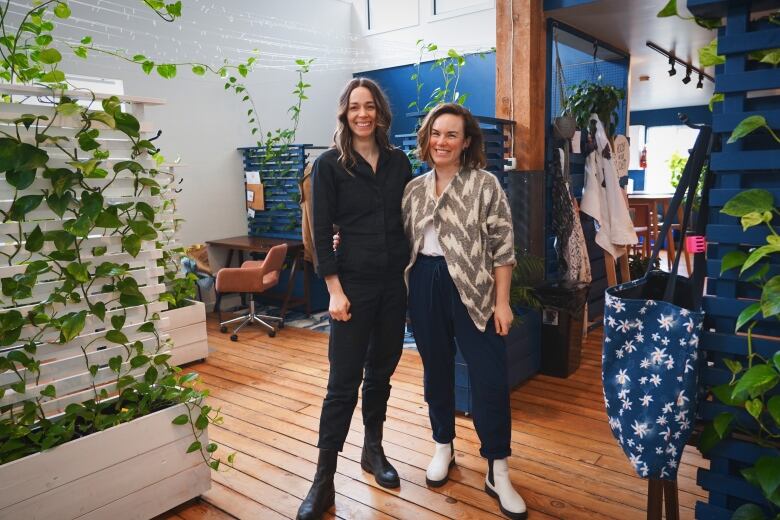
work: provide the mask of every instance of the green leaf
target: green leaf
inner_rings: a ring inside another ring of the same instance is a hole
[[[51,398],[56,398],[56,390],[54,386],[52,385],[48,385],[39,393],[43,396]]]
[[[209,443],[206,448],[206,451],[209,453],[213,453],[217,451],[218,447],[215,443]]]
[[[61,83],[65,81],[65,74],[61,71],[57,70],[53,70],[44,74],[41,78],[41,81],[45,83]]]
[[[194,425],[196,429],[201,430],[207,428],[208,424],[208,417],[201,414],[196,420]]]
[[[154,366],[150,366],[146,371],[144,375],[144,381],[148,384],[153,384],[157,381],[158,375],[158,370]]]
[[[115,229],[124,226],[122,222],[119,218],[117,214],[117,207],[108,207],[100,213],[95,222],[95,226],[103,228]]]
[[[130,363],[131,367],[136,368],[138,368],[145,365],[149,363],[149,357],[144,355],[138,355],[131,358]]]
[[[62,326],[60,330],[60,343],[65,343],[69,342],[79,335],[84,328],[87,311],[83,310],[82,311],[66,314],[61,320]]]
[[[713,424],[714,423],[707,423],[704,428],[699,439],[698,448],[701,453],[705,455],[711,451],[718,443],[721,440]]]
[[[121,344],[125,344],[129,341],[125,334],[118,330],[111,329],[107,332],[105,338],[109,341],[113,343]],[[113,322],[113,316],[112,319]]]
[[[122,357],[120,356],[117,356],[110,358],[108,364],[110,369],[114,372],[118,374],[120,371],[123,361]]]
[[[780,457],[773,457],[765,456],[758,459],[754,467],[756,471],[756,476],[762,490],[767,497],[771,496],[780,486]]]
[[[780,62],[780,49],[767,49],[764,54],[760,61],[760,62],[765,63],[772,64],[770,65],[777,66]]]
[[[765,318],[768,318],[780,314],[780,275],[776,275],[768,281],[763,287],[760,302],[762,312]]]
[[[90,365],[89,367],[89,371],[91,375],[94,378],[96,376],[99,369],[100,368],[96,365]]]
[[[710,99],[709,103],[708,104],[710,112],[712,112],[714,108],[714,104],[718,102],[723,102],[725,98],[725,95],[721,93],[715,93]]]
[[[740,373],[743,369],[742,363],[728,358],[725,358],[723,361],[729,370],[735,375]]]
[[[71,10],[67,4],[63,2],[57,4],[53,11],[56,17],[63,19],[68,19],[71,15]]]
[[[149,333],[153,333],[155,330],[155,324],[152,322],[146,322],[137,328],[137,332]]]
[[[80,46],[73,49],[74,54],[79,57],[83,59],[87,59],[87,57],[88,53],[86,48]]]
[[[91,250],[93,256],[98,257],[105,255],[107,251],[107,247],[105,246],[97,246],[92,248],[92,252]]]
[[[33,169],[29,170],[11,170],[6,173],[6,182],[18,190],[23,190],[32,185],[35,180],[36,174],[36,170]]]
[[[54,193],[49,194],[46,199],[47,204],[52,211],[59,216],[62,217],[74,199],[70,192],[66,192],[61,195]]]
[[[736,509],[731,517],[731,520],[766,520],[763,509],[755,504],[749,503],[743,505]]]
[[[156,365],[161,365],[168,361],[172,356],[169,354],[161,354],[154,357],[153,362]]]
[[[106,307],[104,302],[96,302],[91,308],[92,313],[99,319],[104,322],[106,313]]]
[[[88,36],[86,36],[81,39],[80,43],[84,45],[88,45],[92,43],[92,37]]]
[[[41,250],[43,246],[44,242],[44,236],[41,230],[39,225],[35,225],[37,226],[26,236],[25,245],[25,249],[30,252],[36,252]]]
[[[740,251],[732,251],[724,255],[721,264],[721,268],[720,275],[729,270],[743,265],[748,256],[746,252]]]
[[[141,247],[141,238],[134,234],[133,234],[123,236],[121,240],[123,248],[133,257],[135,257],[139,254]]]
[[[717,54],[717,39],[713,39],[709,44],[699,49],[699,61],[701,66],[706,67],[720,65],[725,63],[725,57]]]
[[[136,118],[130,114],[117,111],[113,114],[116,122],[115,128],[131,137],[139,137],[140,124]]]
[[[733,131],[727,142],[728,144],[733,143],[760,128],[764,127],[768,128],[766,120],[763,116],[757,115],[749,116],[742,120]]]
[[[20,197],[13,202],[8,214],[10,220],[19,221],[23,221],[28,213],[36,209],[42,201],[44,197],[43,195],[27,195]]]
[[[46,46],[50,44],[53,40],[52,36],[48,34],[41,34],[41,35],[35,38],[36,43],[41,46]]]
[[[780,395],[775,395],[770,398],[767,403],[767,410],[777,425],[780,426]]]
[[[711,389],[712,392],[719,401],[725,404],[733,406],[743,406],[745,399],[740,395],[736,395],[732,396],[733,388],[730,384],[726,384],[716,386]]]
[[[780,245],[770,244],[771,245],[762,246],[752,251],[741,268],[740,273],[741,275],[743,273],[763,258],[768,255],[774,253],[780,252]]]
[[[199,441],[195,441],[187,448],[186,453],[193,453],[191,452],[197,451],[201,449],[201,444]]]
[[[778,351],[774,354],[773,358],[773,362],[775,367],[779,372],[780,370],[780,351]]]
[[[87,215],[82,214],[76,220],[72,219],[66,220],[63,224],[63,229],[67,232],[75,237],[83,238],[87,236],[92,226],[92,223]]]
[[[77,282],[81,283],[85,283],[89,281],[90,277],[87,265],[78,262],[74,262],[67,265],[66,270],[69,275]]]
[[[116,122],[113,116],[104,111],[89,112],[89,119],[93,121],[98,121],[102,123],[111,128],[115,128]]]
[[[60,62],[62,59],[62,55],[57,49],[53,48],[48,48],[41,50],[38,54],[38,61],[44,64],[51,65]]]
[[[142,69],[147,75],[151,73],[155,66],[155,62],[148,60],[142,63]]]
[[[229,464],[233,464],[235,459],[236,453],[234,452],[230,454],[229,454],[227,458],[227,460]]]
[[[774,207],[774,202],[772,193],[763,189],[749,189],[739,193],[730,199],[719,212],[736,217],[740,217],[755,212],[762,213],[766,211],[772,211]]]
[[[747,411],[757,420],[761,414],[763,410],[763,401],[758,399],[747,400],[744,406]]]
[[[713,422],[713,425],[717,434],[720,439],[723,439],[726,433],[729,426],[734,419],[734,415],[728,412],[724,412],[716,416]]]
[[[155,214],[154,210],[148,203],[144,202],[137,202],[135,206],[137,210],[141,213],[146,220],[150,222],[154,222],[155,218]]]
[[[733,390],[732,397],[744,392],[748,394],[752,399],[771,389],[780,381],[780,375],[770,365],[764,364],[758,364],[749,369],[739,380]]]
[[[182,414],[172,419],[172,423],[176,425],[183,425],[188,423],[189,422],[189,418],[187,414]]]
[[[138,221],[129,221],[128,224],[131,229],[140,239],[148,241],[153,240],[158,236],[157,232],[148,222],[144,221],[136,220]]]
[[[166,79],[172,78],[176,76],[177,69],[176,65],[172,64],[162,64],[157,66],[157,71],[160,76]]]
[[[126,314],[116,314],[111,317],[111,323],[113,328],[118,331],[123,328],[126,321]],[[127,343],[127,338],[121,343]]]

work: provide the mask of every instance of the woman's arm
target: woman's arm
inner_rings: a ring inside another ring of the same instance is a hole
[[[313,230],[317,261],[317,272],[325,281],[330,295],[329,312],[334,320],[348,321],[351,317],[349,311],[350,303],[343,290],[338,275],[338,265],[332,245],[333,228],[335,219],[337,199],[333,167],[324,160],[318,159],[314,165],[312,176],[313,214]]]
[[[488,253],[492,256],[496,296],[494,314],[495,327],[498,334],[503,336],[508,334],[514,317],[509,302],[509,297],[513,267],[516,262],[514,254],[514,239],[511,213],[506,195],[495,177],[490,175],[494,182],[492,195],[487,211],[488,245],[490,249]]]
[[[495,302],[494,317],[496,332],[503,336],[508,335],[514,316],[509,303],[509,299],[512,271],[512,264],[494,267],[495,290],[496,298]]]

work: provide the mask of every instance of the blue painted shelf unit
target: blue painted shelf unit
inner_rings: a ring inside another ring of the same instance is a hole
[[[734,269],[720,275],[721,260],[729,251],[746,251],[766,243],[767,227],[755,227],[743,232],[739,219],[719,213],[724,204],[739,192],[752,188],[766,189],[774,194],[776,205],[780,200],[780,146],[762,129],[732,144],[726,143],[732,131],[747,116],[761,114],[776,133],[780,126],[780,97],[775,93],[757,92],[780,88],[780,69],[748,58],[749,52],[780,47],[780,27],[760,20],[751,20],[751,16],[767,7],[770,3],[762,0],[687,0],[688,9],[699,17],[726,17],[718,37],[718,54],[725,56],[726,62],[716,68],[714,91],[725,95],[724,101],[715,105],[713,128],[719,143],[711,157],[711,170],[714,175],[707,238],[707,293],[703,302],[706,315],[705,330],[701,339],[701,349],[706,362],[702,364],[700,383],[702,391],[730,381],[732,375],[723,362],[724,357],[739,360],[746,366],[747,338],[744,333],[734,334],[736,319],[740,312],[758,299],[759,293],[755,287],[739,278]],[[776,456],[780,451],[777,447],[764,448],[729,438],[721,442],[709,452],[710,469],[698,469],[697,481],[709,494],[709,501],[696,504],[696,518],[711,520],[730,519],[733,511],[746,502],[758,503],[770,510],[759,489],[745,481],[738,470],[752,465],[760,456],[772,453]],[[753,350],[767,359],[780,349],[780,323],[763,320],[753,331],[762,337],[753,340]],[[699,414],[708,421],[727,409],[739,417],[746,417],[744,409],[731,408],[711,400],[701,402]],[[770,266],[769,277],[780,273],[780,266],[776,263]],[[772,225],[780,225],[776,216]]]

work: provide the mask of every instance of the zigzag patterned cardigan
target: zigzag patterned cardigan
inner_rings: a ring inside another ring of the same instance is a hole
[[[493,313],[495,305],[495,285],[493,273],[495,267],[515,264],[512,218],[507,198],[496,176],[488,171],[476,170],[463,170],[456,175],[437,200],[435,193],[435,174],[433,170],[410,181],[405,189],[402,203],[405,231],[411,246],[411,260],[404,273],[408,288],[409,273],[423,244],[424,229],[432,219],[451,276],[462,300],[477,328],[482,332]]]

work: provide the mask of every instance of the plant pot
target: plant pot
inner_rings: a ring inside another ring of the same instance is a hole
[[[0,518],[27,519],[102,519],[151,518],[201,494],[211,487],[211,471],[198,451],[186,454],[187,447],[193,442],[192,431],[188,425],[178,426],[171,423],[176,416],[188,412],[185,404],[179,404],[118,426],[71,441],[47,451],[35,454],[0,466]],[[208,443],[206,429],[200,439],[204,446]]]
[[[171,365],[179,365],[205,359],[208,354],[208,347],[205,306],[201,301],[188,300],[190,305],[175,309],[171,309],[161,312],[161,322],[160,331],[169,335],[173,343],[170,353],[172,357],[169,361]]]

